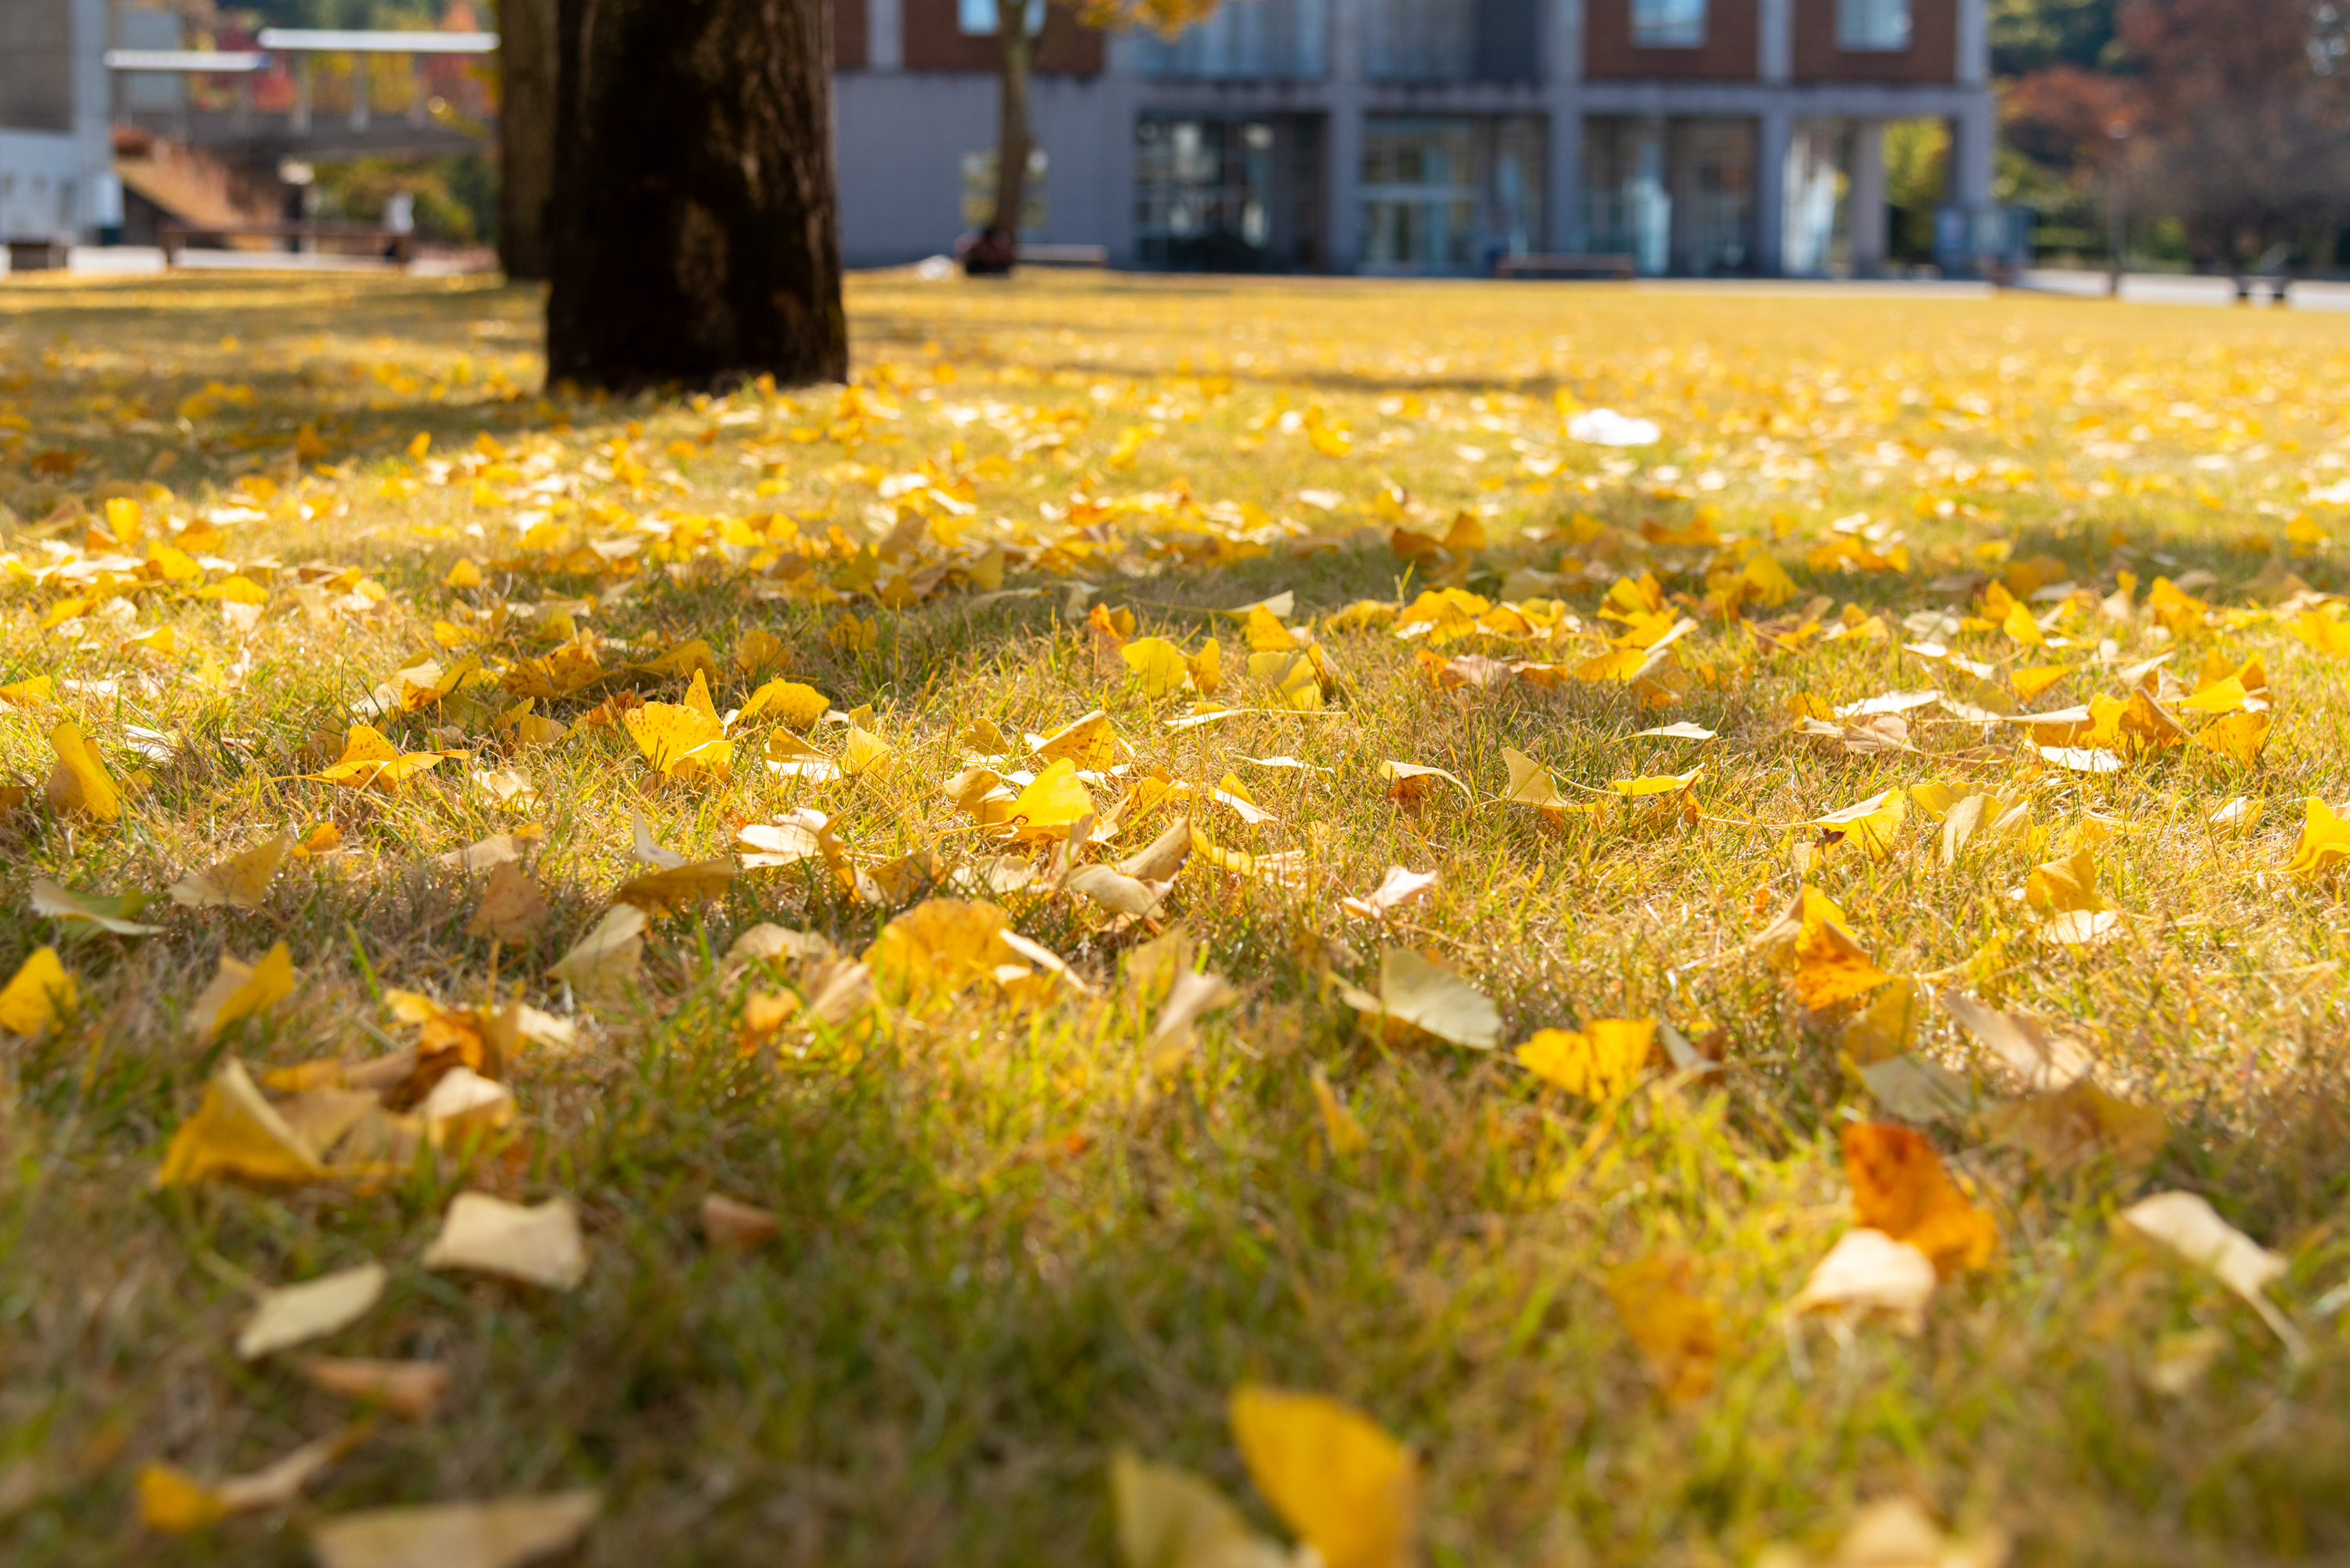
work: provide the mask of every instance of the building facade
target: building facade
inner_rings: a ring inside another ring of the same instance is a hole
[[[1477,275],[1506,255],[1622,255],[1656,275],[1875,274],[1886,262],[1885,128],[1895,121],[1936,120],[1949,128],[1943,227],[1955,254],[1996,249],[1990,198],[1994,129],[1984,0],[1227,0],[1209,21],[1177,37],[1090,33],[1057,3],[1044,10],[1032,110],[1038,150],[1024,240],[1106,246],[1114,265],[1140,267]],[[835,0],[843,244],[851,265],[892,265],[939,253],[983,217],[991,187],[997,96],[992,0]]]
[[[120,186],[113,178],[106,71],[107,0],[0,0],[0,243],[75,241],[120,221]]]

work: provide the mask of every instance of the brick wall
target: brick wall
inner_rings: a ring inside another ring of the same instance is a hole
[[[1799,82],[1864,81],[1899,83],[1951,83],[1957,79],[1959,0],[1911,0],[1911,44],[1907,51],[1844,51],[1836,47],[1837,0],[1794,0],[1793,77]]]
[[[869,62],[869,39],[867,0],[833,0],[833,23],[835,30],[835,65],[837,69],[861,69]]]
[[[1758,0],[1710,0],[1704,43],[1697,47],[1653,48],[1635,47],[1631,41],[1631,0],[1588,0],[1585,22],[1586,75],[1592,79],[1702,80],[1754,80],[1760,71]]]

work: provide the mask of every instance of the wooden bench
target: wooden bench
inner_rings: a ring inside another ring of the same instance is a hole
[[[1098,244],[1022,244],[1017,248],[1017,260],[1022,265],[1086,267],[1107,267],[1109,257],[1108,246]]]
[[[177,265],[180,254],[191,240],[245,237],[309,241],[321,245],[328,242],[353,243],[365,247],[347,254],[385,255],[403,266],[414,258],[416,237],[412,232],[398,232],[372,225],[327,223],[279,223],[224,225],[161,224],[158,231],[166,265]]]
[[[1494,265],[1494,276],[1502,278],[1523,277],[1600,277],[1627,282],[1636,276],[1636,259],[1630,254],[1536,254],[1502,256]]]
[[[66,269],[69,265],[70,246],[68,241],[49,239],[13,240],[6,243],[9,270],[13,273]]]

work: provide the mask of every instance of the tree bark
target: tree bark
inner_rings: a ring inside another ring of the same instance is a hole
[[[786,384],[846,378],[847,359],[832,136],[830,0],[558,0],[558,106],[547,335],[548,377],[628,391],[662,385],[722,389],[764,372]]]
[[[513,280],[545,280],[549,275],[548,220],[556,162],[556,0],[502,0],[499,6],[500,107],[500,182],[499,250],[504,271]]]
[[[1008,237],[1015,251],[1024,207],[1026,175],[1032,143],[1029,110],[1029,93],[1035,43],[1027,29],[1028,0],[995,0],[1002,57],[998,173],[993,226]]]

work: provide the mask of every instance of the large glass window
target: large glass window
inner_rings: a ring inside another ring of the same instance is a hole
[[[1137,123],[1136,230],[1139,259],[1145,266],[1208,271],[1284,270],[1319,265],[1320,119],[1310,116],[1191,117],[1145,115]]]
[[[1911,43],[1911,11],[1909,0],[1837,0],[1837,47],[1849,51],[1907,51]]]
[[[1631,43],[1639,47],[1697,47],[1704,45],[1707,17],[1707,0],[1632,0]]]
[[[1366,120],[1363,166],[1364,266],[1374,273],[1487,274],[1500,256],[1534,252],[1542,244],[1544,122],[1536,117],[1373,117]]]
[[[1137,70],[1147,78],[1202,79],[1317,79],[1325,74],[1325,42],[1328,30],[1327,0],[1248,0],[1219,6],[1206,20],[1194,24],[1171,39],[1146,28],[1138,36]]]
[[[958,26],[961,32],[967,35],[993,36],[998,32],[999,17],[996,0],[958,0]],[[1032,38],[1041,32],[1045,20],[1045,0],[1029,0],[1026,20],[1026,31]]]

